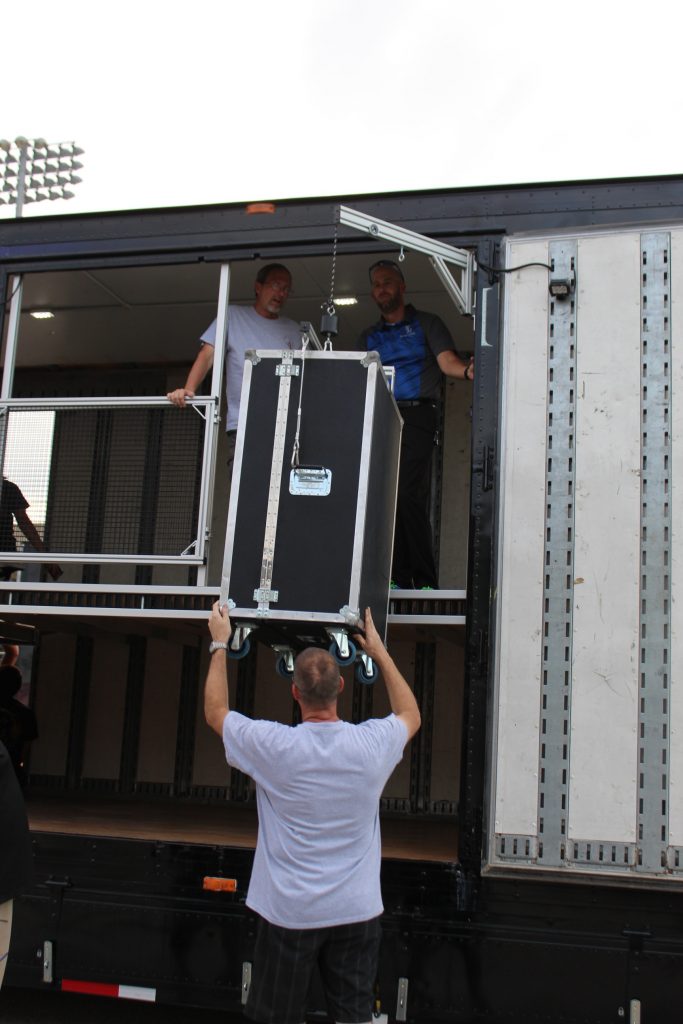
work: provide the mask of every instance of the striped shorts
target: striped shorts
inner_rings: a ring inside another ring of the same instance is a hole
[[[252,978],[244,1015],[261,1024],[302,1024],[305,1020],[308,996],[314,969],[318,966],[330,1018],[342,1024],[363,1024],[371,1020],[381,932],[380,917],[367,921],[316,929],[289,929],[274,925],[259,917],[252,972]]]

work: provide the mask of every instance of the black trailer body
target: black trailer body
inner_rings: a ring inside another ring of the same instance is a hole
[[[387,852],[381,869],[385,915],[379,980],[382,1012],[413,1024],[527,1023],[606,1024],[668,1020],[683,1001],[682,840],[652,878],[652,850],[662,831],[643,819],[626,872],[611,869],[612,845],[571,843],[582,859],[577,868],[543,866],[525,827],[504,827],[495,871],[485,863],[497,827],[491,809],[501,511],[504,507],[502,463],[504,406],[542,411],[559,374],[543,354],[519,360],[519,382],[540,369],[543,385],[515,402],[506,385],[506,304],[516,289],[501,259],[509,237],[588,234],[675,228],[661,297],[677,348],[683,257],[683,176],[347,197],[344,204],[477,253],[476,319],[468,322],[475,363],[464,514],[442,502],[441,549],[454,534],[467,534],[466,598],[452,600],[465,624],[433,624],[451,600],[420,601],[414,595],[389,598],[389,640],[418,695],[423,725],[404,761],[404,788],[385,794],[383,823],[418,838],[418,857]],[[156,570],[141,562],[107,594],[93,591],[94,579],[112,580],[106,566],[86,566],[80,579],[67,563],[61,584],[0,584],[4,632],[34,623],[42,631],[33,670],[41,737],[32,750],[27,798],[35,849],[35,885],[15,903],[14,935],[5,984],[59,989],[65,981],[154,989],[160,1002],[215,1006],[239,1014],[252,940],[243,900],[254,846],[225,827],[205,836],[204,812],[219,809],[227,824],[249,802],[245,779],[219,774],[206,751],[198,690],[207,663],[205,619],[220,588],[193,587],[191,595],[160,586],[139,595]],[[194,358],[196,333],[186,333],[187,352],[175,349],[176,379],[166,369],[169,324],[187,313],[179,301],[156,326],[165,356],[143,357],[150,335],[133,300],[144,279],[197,282],[229,261],[239,301],[249,302],[255,260],[281,260],[325,274],[331,250],[336,199],[281,202],[267,219],[247,216],[242,205],[0,221],[0,310],[7,353],[8,321],[21,321],[34,346],[0,404],[44,395],[111,394],[164,394]],[[681,744],[655,748],[679,708],[680,673],[671,670],[671,695],[633,729],[648,740],[628,767],[635,779],[647,770],[645,810],[657,803],[662,821],[681,784],[652,796]],[[124,340],[122,303],[93,330],[74,330],[72,290],[100,274],[109,302],[123,285],[139,348],[114,378],[111,365]],[[340,229],[337,262],[361,289],[367,321],[375,314],[367,289],[367,266],[380,256],[397,256],[375,238]],[[81,366],[63,365],[27,317],[56,283],[64,292],[60,311],[70,358],[81,343]],[[506,704],[512,733],[515,708],[547,710],[548,731],[537,735],[560,756],[574,726],[563,714],[560,689]],[[231,680],[233,706],[249,715],[273,711],[262,698],[261,645],[256,643]],[[104,481],[120,452],[111,414],[98,410],[93,478]],[[548,282],[539,274],[550,261],[534,253],[536,291],[515,309],[537,309],[540,336],[560,328],[546,316]],[[344,718],[380,712],[381,687],[345,687]],[[593,241],[584,248],[567,310],[576,299],[581,333],[597,299],[584,290]],[[559,785],[531,807],[530,821],[552,806],[561,848],[563,791]],[[461,765],[451,802],[437,786],[437,770],[448,758]],[[647,291],[612,305],[636,320],[643,305],[662,310]],[[431,848],[426,834],[434,824],[457,830],[457,842]],[[236,880],[236,892],[203,890],[203,875]],[[143,801],[165,804],[174,829],[159,827]],[[608,300],[618,273],[604,256],[599,261]],[[577,574],[549,548],[548,560],[575,584]],[[681,637],[680,623],[666,621],[651,637]],[[649,842],[649,876],[638,872],[642,835]],[[595,710],[607,737],[591,749],[609,751],[610,717]],[[204,296],[198,326],[215,314],[215,296]],[[675,420],[660,437],[662,446],[683,437]],[[608,380],[621,373],[622,349],[607,371],[593,377]],[[292,704],[285,687],[268,689],[268,701]],[[185,810],[201,814],[202,829],[194,832],[182,819]],[[155,409],[150,410],[150,438],[164,432]],[[642,263],[638,240],[630,241],[630,268]],[[560,380],[575,389],[576,368],[569,365]],[[254,597],[241,596],[248,622],[254,617]],[[646,387],[656,403],[660,378],[651,375]],[[325,1019],[318,999],[311,1000],[312,1020]],[[83,813],[88,793],[103,813]],[[406,280],[413,286],[417,267],[408,257]],[[446,699],[461,687],[457,715]],[[552,621],[547,631],[564,642],[565,632]],[[601,433],[609,457],[614,427]],[[131,819],[123,821],[119,804],[133,804]],[[673,463],[674,497],[683,471]],[[405,623],[419,603],[423,621]],[[543,449],[547,424],[533,435]],[[500,758],[515,775],[515,755]],[[660,338],[662,353],[670,343],[668,330]],[[445,448],[445,474],[454,452]],[[171,628],[159,616],[172,610]],[[27,294],[19,307],[21,277]]]
[[[228,524],[222,593],[236,627],[257,627],[256,636],[281,652],[297,651],[310,644],[332,647],[344,661],[353,661],[353,647],[344,651],[342,634],[359,623],[367,606],[372,608],[378,630],[384,635],[386,626],[402,420],[376,353],[254,351],[246,358]]]

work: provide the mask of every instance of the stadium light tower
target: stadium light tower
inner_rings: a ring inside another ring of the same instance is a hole
[[[0,205],[16,205],[16,218],[22,217],[24,203],[73,198],[74,193],[68,190],[68,186],[80,183],[81,179],[75,172],[84,166],[76,159],[84,152],[72,142],[48,144],[43,138],[29,140],[21,136],[15,139],[13,143],[5,139],[0,139]]]

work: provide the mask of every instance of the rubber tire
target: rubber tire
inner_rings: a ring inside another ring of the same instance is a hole
[[[349,653],[347,658],[342,658],[339,651],[336,641],[332,641],[329,647],[329,652],[340,667],[345,667],[353,664],[356,659],[357,651],[355,645],[349,639],[348,643]]]
[[[276,673],[290,682],[293,676],[293,671],[288,670],[285,657],[284,655],[279,655],[276,662]]]
[[[372,675],[368,676],[363,662],[359,660],[355,668],[354,675],[356,680],[360,683],[366,685],[371,685],[375,683],[379,677],[379,670],[377,665],[373,661],[373,668]]]
[[[247,636],[239,649],[235,651],[232,648],[228,647],[228,658],[235,660],[239,660],[247,656],[251,647],[250,637]]]

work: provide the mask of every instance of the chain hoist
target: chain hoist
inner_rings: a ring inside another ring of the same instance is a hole
[[[334,288],[335,282],[339,218],[337,210],[333,239],[329,297],[322,305],[321,332],[324,337],[324,351],[332,351],[332,338],[338,334],[338,317],[334,303]],[[302,340],[301,357],[301,368],[296,431],[292,450],[291,463],[292,469],[298,469],[300,465],[300,443],[306,352],[310,339],[305,335]]]
[[[338,334],[338,317],[334,303],[334,293],[339,223],[338,211],[336,212],[332,251],[332,256],[330,286],[329,299],[322,304],[321,327],[321,333],[324,337],[324,351],[332,351],[332,338]]]

